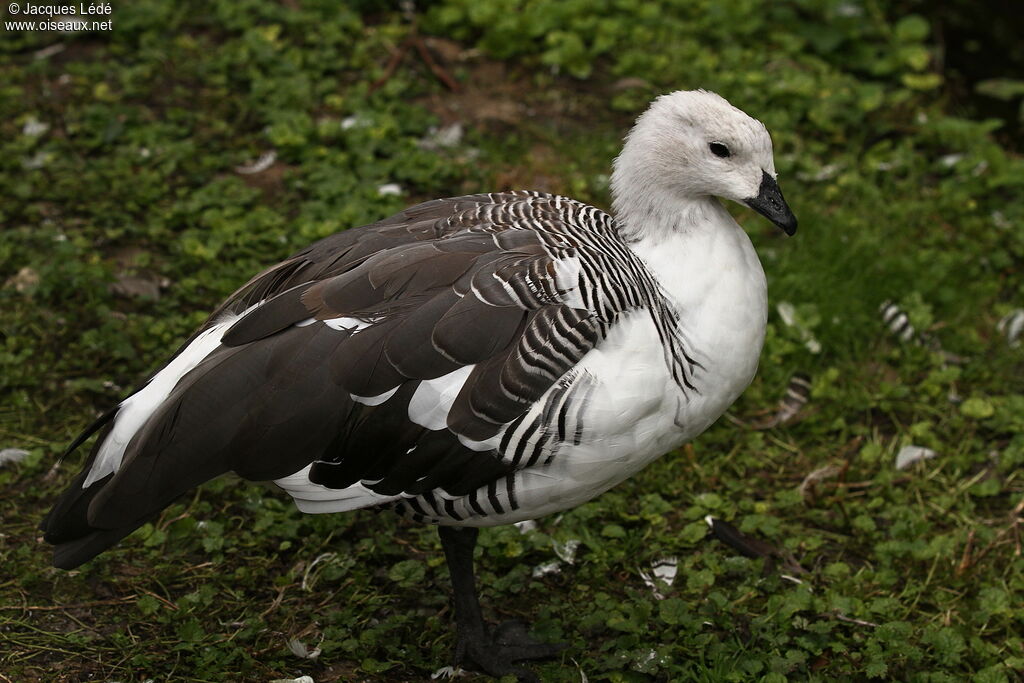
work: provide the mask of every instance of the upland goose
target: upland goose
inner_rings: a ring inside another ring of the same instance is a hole
[[[457,629],[456,660],[494,674],[532,675],[515,662],[553,655],[559,647],[535,642],[523,630],[487,628],[476,597],[472,558],[479,527],[511,523],[555,513],[590,500],[709,427],[744,390],[755,374],[766,325],[766,280],[750,240],[716,198],[730,199],[756,210],[792,236],[798,225],[776,183],[771,140],[765,127],[714,93],[697,90],[662,95],[638,119],[613,167],[613,215],[571,199],[526,190],[427,201],[374,224],[329,236],[259,274],[229,297],[150,380],[75,439],[70,452],[98,430],[99,437],[83,469],[41,524],[58,568],[74,568],[113,545],[191,488],[230,470],[247,479],[273,481],[310,514],[386,506],[419,521],[438,525],[454,588]]]

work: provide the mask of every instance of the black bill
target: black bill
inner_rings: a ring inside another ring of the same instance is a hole
[[[797,219],[788,206],[776,181],[768,173],[763,171],[762,179],[757,196],[746,200],[748,206],[764,216],[790,236],[796,232],[797,226]]]

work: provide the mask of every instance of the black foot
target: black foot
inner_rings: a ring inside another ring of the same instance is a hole
[[[556,656],[567,645],[562,643],[542,643],[530,637],[524,624],[516,620],[503,623],[484,636],[471,637],[467,636],[459,638],[456,648],[456,664],[471,663],[487,674],[498,677],[510,674],[517,676],[518,680],[524,683],[538,682],[539,678],[532,672],[516,664],[516,662],[549,658]]]
[[[519,622],[507,622],[495,628],[488,627],[484,622],[477,597],[473,569],[473,552],[479,532],[476,528],[439,527],[439,534],[452,578],[458,638],[455,653],[455,665],[472,664],[484,672],[493,676],[515,675],[523,683],[540,682],[536,675],[515,663],[520,661],[553,657],[566,645],[541,643],[530,637],[525,626]]]

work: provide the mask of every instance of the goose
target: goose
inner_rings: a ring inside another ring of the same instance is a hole
[[[764,125],[708,90],[661,95],[639,116],[612,168],[612,214],[572,199],[533,191],[507,191],[426,201],[376,223],[330,235],[255,276],[222,303],[180,349],[137,390],[93,423],[68,447],[68,454],[99,432],[85,465],[40,524],[57,568],[74,569],[115,544],[187,491],[230,470],[248,480],[275,482],[304,513],[335,513],[364,508],[389,508],[419,522],[437,525],[453,587],[456,629],[455,664],[536,680],[520,662],[554,656],[562,646],[534,641],[523,625],[493,628],[483,620],[475,586],[473,551],[480,528],[534,519],[583,504],[705,430],[736,400],[755,375],[766,326],[766,278],[750,240],[718,198],[748,206],[792,236],[798,225],[777,183],[771,139]]]

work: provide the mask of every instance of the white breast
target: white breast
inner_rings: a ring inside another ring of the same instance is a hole
[[[704,367],[694,374],[697,391],[687,396],[682,409],[681,421],[686,425],[686,439],[693,438],[705,429],[735,401],[754,377],[764,339],[767,315],[767,288],[764,272],[747,235],[720,206],[721,213],[711,227],[698,232],[681,234],[640,254],[677,308],[680,316],[680,326],[689,354]]]
[[[663,242],[646,254],[638,250],[678,310],[687,352],[701,365],[693,370],[694,390],[682,391],[670,375],[664,357],[662,342],[648,312],[641,309],[619,319],[606,339],[584,357],[577,369],[596,381],[582,418],[585,428],[579,445],[562,445],[548,466],[519,471],[515,483],[520,503],[519,510],[467,522],[471,524],[503,524],[553,513],[584,503],[637,472],[650,462],[703,432],[736,400],[754,376],[764,338],[767,310],[765,276],[747,235],[725,214],[728,224],[698,235],[687,234],[675,244]]]

